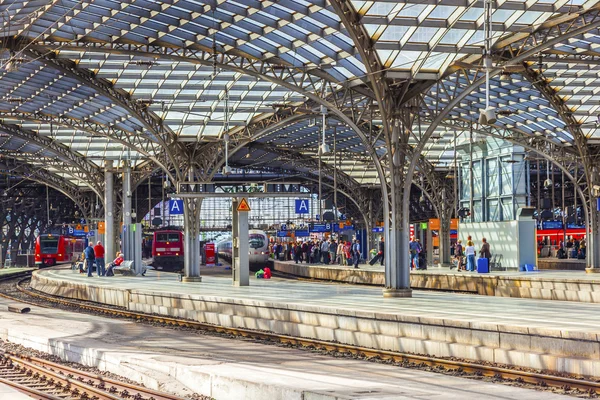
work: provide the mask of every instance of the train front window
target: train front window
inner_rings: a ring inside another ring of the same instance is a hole
[[[166,242],[173,243],[179,242],[180,238],[178,233],[160,233],[156,235],[156,241],[162,243]]]
[[[257,234],[250,234],[249,239],[249,247],[253,249],[261,248],[264,247],[265,243],[265,238],[263,235]]]
[[[40,249],[42,253],[47,254],[52,254],[57,253],[58,249],[58,238],[42,238],[44,237],[40,238]]]

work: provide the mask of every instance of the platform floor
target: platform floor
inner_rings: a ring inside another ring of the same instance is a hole
[[[412,270],[410,274],[425,275],[450,274],[496,277],[530,277],[539,276],[547,278],[564,280],[571,279],[582,280],[596,282],[600,283],[600,274],[589,274],[584,271],[570,270],[541,270],[529,272],[509,271],[492,271],[484,275],[475,272],[459,271],[455,268],[451,269],[447,267],[430,267],[426,270]],[[297,264],[293,261],[280,261],[279,263],[315,268],[330,268],[340,270],[357,272],[352,266],[341,266],[337,264],[313,264],[299,263]],[[384,272],[384,267],[377,264],[372,266],[368,264],[359,264],[359,270],[363,271],[380,273]],[[578,260],[560,260],[573,263],[582,263]]]
[[[3,339],[57,355],[63,359],[93,366],[140,381],[152,388],[174,392],[182,396],[194,392],[211,396],[218,400],[341,400],[345,399],[366,400],[420,400],[424,399],[455,400],[490,400],[494,399],[555,400],[570,398],[565,396],[421,371],[350,359],[338,359],[319,355],[304,351],[244,341],[193,334],[179,330],[147,326],[139,323],[37,307],[33,307],[30,314],[17,314],[0,311],[0,335]],[[132,279],[128,281],[108,278],[90,278],[94,283],[127,286],[149,286],[161,290],[182,290],[183,286],[167,276],[154,276],[147,279]],[[186,286],[186,290],[193,292],[215,291],[231,289],[223,279],[214,278],[200,285]],[[283,282],[276,280],[251,287],[255,291],[260,287],[276,298],[284,295],[275,287],[295,288],[294,283],[282,286]],[[294,290],[290,296],[318,301],[314,293],[302,297]],[[6,304],[6,300],[0,298],[0,304]],[[0,399],[4,395],[0,386]],[[236,295],[247,291],[240,289]]]
[[[69,270],[42,270],[38,274],[76,283],[123,290],[146,290],[154,293],[199,295],[218,298],[224,301],[228,299],[316,307],[370,313],[378,313],[467,322],[474,324],[510,325],[530,329],[595,333],[600,334],[600,304],[594,304],[528,299],[494,297],[415,290],[412,298],[382,298],[382,288],[318,282],[295,281],[275,278],[268,280],[252,278],[249,287],[233,287],[230,277],[204,276],[201,283],[180,283],[176,274],[149,271],[146,277],[89,277]],[[562,273],[552,273],[562,277]]]

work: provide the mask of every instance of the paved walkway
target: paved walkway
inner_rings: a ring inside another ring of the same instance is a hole
[[[553,279],[573,279],[589,281],[596,281],[600,283],[600,274],[591,274],[584,271],[568,270],[542,270],[540,271],[527,272],[511,271],[492,271],[484,276],[496,277],[494,276],[505,277],[517,277],[521,276],[532,277],[536,276]],[[450,274],[473,275],[478,276],[478,272],[457,271],[457,268],[452,269],[445,267],[428,267],[428,270],[412,270],[411,274],[433,274]],[[329,268],[344,270],[353,270],[352,266],[340,266],[337,264],[310,264],[302,263],[302,266]],[[377,272],[384,272],[384,268],[378,264],[371,266],[368,264],[358,264],[361,270]],[[282,263],[292,264],[296,264],[292,261],[286,261]]]
[[[162,293],[179,293],[205,296],[223,299],[233,299],[290,304],[356,311],[414,316],[475,323],[527,327],[531,333],[533,329],[572,332],[584,332],[595,335],[600,333],[600,304],[497,297],[425,291],[413,291],[413,298],[382,298],[382,288],[278,279],[264,280],[251,277],[250,287],[234,287],[230,278],[211,276],[205,276],[202,283],[181,283],[175,274],[149,271],[146,277],[88,277],[68,270],[44,270],[39,272],[59,279],[116,289],[142,289]]]
[[[30,314],[17,314],[0,311],[0,329],[2,336],[13,342],[57,355],[62,358],[94,366],[144,382],[148,387],[175,392],[180,395],[196,392],[211,396],[218,400],[295,400],[306,399],[409,400],[489,400],[493,399],[548,400],[568,399],[570,397],[420,371],[350,359],[339,359],[318,355],[311,352],[253,343],[249,341],[212,337],[179,330],[147,326],[143,324],[51,309],[33,307]],[[105,278],[89,278],[96,283],[124,286],[138,286],[142,283],[166,290],[186,288],[191,291],[224,290],[228,288],[224,279],[208,278],[205,285],[178,285],[168,275],[150,278],[125,280]],[[274,281],[251,287],[254,293],[258,287],[269,291],[284,282]],[[0,305],[8,302],[0,299]],[[296,285],[285,285],[289,289]]]

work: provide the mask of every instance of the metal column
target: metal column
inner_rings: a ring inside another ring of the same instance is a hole
[[[200,212],[202,203],[202,199],[198,198],[184,198],[184,236],[184,275],[181,282],[201,282],[200,269],[200,245],[199,241],[200,219]],[[195,168],[191,167],[188,173],[188,178],[191,183],[195,180]],[[190,187],[193,191],[194,186]]]
[[[238,252],[237,263],[234,276],[234,286],[249,286],[249,227],[248,216],[249,212],[242,211],[238,212],[236,208],[233,213],[237,215],[237,244]]]
[[[231,257],[232,277],[234,286],[239,279],[239,275],[238,271],[239,267],[239,238],[238,240],[239,232],[238,217],[239,215],[237,209],[239,203],[237,198],[232,198],[232,252]]]
[[[123,225],[130,225],[132,222],[131,213],[132,209],[131,188],[131,166],[127,160],[124,167],[122,187],[123,203]]]
[[[105,163],[105,209],[104,207],[105,215],[105,241],[104,245],[105,249],[105,256],[108,260],[115,255],[116,249],[116,240],[114,220],[114,179],[112,170],[113,166],[113,160],[106,160]]]

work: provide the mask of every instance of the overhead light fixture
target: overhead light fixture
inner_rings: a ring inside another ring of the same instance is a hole
[[[326,118],[327,110],[325,106],[321,106],[322,120],[322,142],[319,147],[318,151],[320,155],[323,155],[331,152],[329,145],[327,144],[325,140],[327,124],[326,123]]]
[[[225,165],[222,170],[222,174],[224,175],[228,175],[232,173],[232,169],[229,165]]]
[[[323,142],[319,147],[319,154],[323,155],[326,154],[330,153],[330,147],[327,143]]]
[[[497,120],[496,114],[493,108],[489,107],[488,107],[483,111],[482,111],[479,117],[479,124],[484,125],[490,125],[494,124]]]
[[[503,81],[511,81],[511,73],[509,72],[503,71],[500,76],[500,80]]]
[[[492,67],[491,50],[491,44],[492,36],[491,32],[492,26],[492,5],[491,0],[484,0],[484,35],[485,45],[483,62],[486,74],[485,87],[486,92],[485,93],[486,105],[484,110],[479,117],[479,123],[482,125],[493,125],[496,121],[496,116],[494,110],[490,106],[490,71]]]
[[[544,182],[544,186],[545,188],[549,188],[553,185],[553,181],[549,178],[547,178]]]

